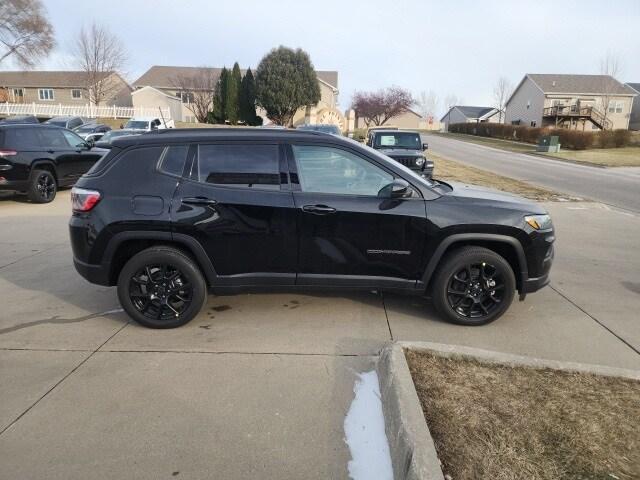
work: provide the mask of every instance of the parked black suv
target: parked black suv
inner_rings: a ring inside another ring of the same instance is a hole
[[[541,206],[509,194],[424,179],[405,167],[350,139],[306,131],[254,129],[196,129],[192,130],[168,130],[115,140],[109,153],[78,181],[72,192],[73,213],[69,224],[75,267],[89,282],[118,287],[119,302],[130,316],[143,325],[156,328],[177,327],[191,320],[203,306],[208,288],[217,293],[257,288],[340,288],[393,290],[415,295],[430,294],[439,312],[450,321],[467,325],[479,325],[494,320],[507,310],[517,289],[522,297],[546,285],[553,257],[554,232],[549,215]]]
[[[367,145],[383,153],[394,160],[428,178],[432,177],[434,167],[434,163],[426,157],[424,152],[428,147],[427,143],[423,143],[419,132],[407,130],[387,129],[379,128],[381,129],[371,129],[368,134],[367,141]]]
[[[93,148],[73,132],[56,126],[24,124],[26,125],[0,125],[0,190],[8,190],[26,193],[31,201],[38,203],[49,203],[55,198],[58,187],[73,185],[80,176],[91,168],[108,150]]]

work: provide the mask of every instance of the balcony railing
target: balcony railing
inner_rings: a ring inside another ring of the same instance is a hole
[[[591,106],[582,106],[575,104],[570,105],[560,105],[543,108],[543,117],[564,118],[581,118],[590,120],[600,128],[603,129],[610,129],[613,123],[608,119],[597,109]]]
[[[0,115],[4,116],[21,115],[33,115],[39,117],[70,116],[77,116],[91,118],[121,118],[144,117],[163,117],[166,121],[171,120],[171,110],[167,107],[126,107],[114,106],[76,105],[50,104],[33,103],[0,103]]]

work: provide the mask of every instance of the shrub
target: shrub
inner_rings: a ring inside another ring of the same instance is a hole
[[[366,137],[366,129],[354,129],[352,133],[353,137],[352,135],[353,140],[359,141],[360,142],[364,142]]]
[[[600,148],[610,148],[615,146],[615,141],[614,139],[615,135],[614,131],[610,130],[603,130],[598,133],[598,143]]]
[[[613,139],[615,147],[619,148],[629,146],[631,138],[631,134],[629,130],[619,129],[613,131]]]

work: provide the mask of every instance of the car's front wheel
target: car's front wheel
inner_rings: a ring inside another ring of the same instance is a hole
[[[184,325],[194,318],[202,308],[207,296],[206,284],[202,274],[193,260],[179,250],[169,247],[152,247],[137,254],[128,261],[120,272],[118,280],[118,297],[123,308],[132,319],[144,326],[152,328],[173,328]]]
[[[500,255],[488,249],[480,247],[465,247],[454,251],[446,257],[438,270],[433,284],[432,293],[433,302],[436,309],[444,318],[451,322],[464,325],[484,325],[499,318],[509,307],[514,297],[516,285],[514,273],[507,260]]]

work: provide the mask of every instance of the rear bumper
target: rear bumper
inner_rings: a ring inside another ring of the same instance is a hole
[[[99,285],[110,286],[108,269],[101,265],[89,264],[81,261],[74,257],[74,266],[77,272],[84,278],[90,282]]]

